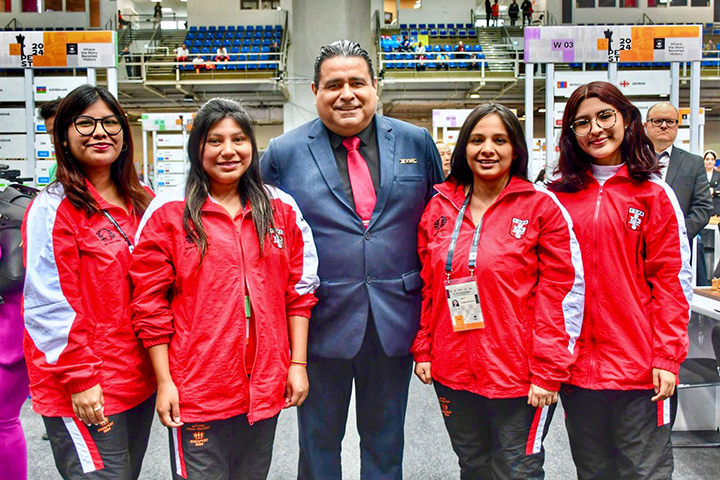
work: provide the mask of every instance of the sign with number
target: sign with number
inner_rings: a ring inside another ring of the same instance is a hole
[[[614,26],[542,27],[525,27],[525,63],[580,63],[589,62],[608,63],[629,62],[642,63],[700,61],[702,54],[702,29],[700,25],[634,26]]]
[[[117,67],[117,61],[116,32],[108,31],[75,31],[39,32],[32,31],[28,32],[0,32],[0,68],[36,68],[89,67],[94,68]]]

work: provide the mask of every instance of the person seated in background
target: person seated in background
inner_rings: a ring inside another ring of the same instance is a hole
[[[200,69],[205,67],[205,59],[201,56],[197,56],[195,57],[194,57],[192,62],[196,74],[200,74]]]
[[[225,62],[229,61],[230,58],[227,50],[226,47],[222,46],[217,48],[215,61],[220,62]]]
[[[716,50],[716,46],[711,37],[705,45],[703,51],[707,53],[713,52]]]
[[[426,52],[426,48],[421,41],[419,42],[417,47],[416,47],[414,52],[418,54],[416,58],[417,62],[416,63],[416,71],[424,71],[426,68],[426,64],[421,62],[427,58],[425,54]]]
[[[447,71],[449,67],[448,68],[448,64],[447,60],[450,58],[444,53],[439,53],[437,54],[437,58],[436,69],[438,70],[443,69]]]
[[[176,62],[188,62],[189,60],[189,51],[185,43],[184,42],[181,46],[176,48],[175,50],[176,58]]]
[[[410,41],[407,37],[403,37],[399,47],[399,51],[411,52],[413,49],[412,45]]]

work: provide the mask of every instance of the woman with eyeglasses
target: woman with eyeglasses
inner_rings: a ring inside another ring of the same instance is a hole
[[[39,194],[28,209],[23,227],[23,239],[27,272],[24,289],[25,353],[29,373],[33,410],[43,416],[58,471],[64,479],[138,479],[148,441],[154,408],[155,379],[149,357],[132,328],[130,310],[130,284],[128,272],[134,237],[141,217],[151,199],[151,194],[140,184],[133,162],[133,145],[126,115],[116,99],[104,88],[85,85],[74,89],[60,105],[55,118],[53,139],[57,158],[57,180]]]
[[[587,285],[583,328],[577,344],[578,358],[570,370],[571,376],[561,390],[571,448],[579,479],[647,480],[671,478],[673,469],[670,397],[674,394],[679,366],[686,356],[688,347],[687,327],[691,300],[690,254],[683,214],[672,189],[656,175],[659,169],[652,144],[645,134],[639,111],[613,84],[594,81],[575,90],[569,99],[563,116],[558,170],[562,177],[550,186],[572,218],[581,248]]]

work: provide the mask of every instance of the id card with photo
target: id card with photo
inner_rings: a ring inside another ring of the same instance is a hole
[[[485,326],[482,314],[477,284],[474,277],[465,277],[458,279],[451,280],[445,285],[447,299],[454,332],[459,332],[484,328]]]

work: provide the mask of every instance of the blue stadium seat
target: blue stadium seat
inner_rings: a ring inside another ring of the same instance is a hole
[[[240,52],[240,48],[238,46],[234,46],[230,49],[230,53],[233,54],[239,54]]]
[[[252,40],[248,38],[244,38],[246,39],[243,39],[242,44],[243,46],[247,46],[248,47],[252,45]]]
[[[238,61],[245,62],[243,61],[247,61],[247,56],[245,55],[238,55]],[[245,64],[239,64],[241,65],[237,65],[237,70],[245,70],[247,69],[247,65]]]
[[[226,30],[226,26],[218,26],[217,29],[220,32],[225,32]]]
[[[236,29],[236,27],[231,25],[227,27],[227,31],[232,32],[234,32]]]
[[[428,24],[428,26],[429,29],[433,29],[438,28],[436,24],[432,23]]]
[[[420,30],[419,33],[421,35],[427,36],[428,34],[428,30]]]
[[[444,52],[452,52],[453,50],[453,46],[449,44],[447,44],[443,46],[442,49]]]
[[[226,67],[227,70],[235,70],[237,69],[237,65],[233,64],[227,64]],[[230,55],[230,61],[232,62],[237,61],[237,56],[235,55]]]
[[[476,30],[472,29],[468,31],[468,36],[472,37],[476,37],[477,35],[477,34]]]
[[[448,23],[446,26],[447,29],[453,29],[455,28],[455,24],[453,23]]]
[[[192,42],[192,46],[195,47],[201,47],[202,45],[202,41],[198,40],[196,40]]]
[[[439,35],[442,39],[443,38],[448,36],[447,30],[440,29]]]
[[[233,43],[233,40],[229,39],[227,39],[222,41],[222,45],[226,47],[232,47]]]
[[[254,46],[258,46],[258,47],[262,45],[262,39],[258,38],[256,38],[252,41],[252,45]]]
[[[481,45],[480,44],[476,44],[472,46],[472,50],[476,52],[482,52],[483,50]]]
[[[245,31],[245,27],[244,25],[240,25],[236,27],[236,31],[244,32]]]
[[[268,47],[272,45],[272,39],[268,38],[264,38],[262,42],[262,45]]]
[[[419,29],[428,29],[427,24],[422,23],[418,25]]]
[[[190,53],[193,54],[199,54],[200,52],[199,48],[197,47],[193,47],[190,49]]]
[[[194,40],[195,38],[195,32],[189,32],[186,37],[186,40]]]
[[[413,23],[409,24],[409,28],[411,29],[415,29],[419,28],[417,26],[417,24],[411,24]]]
[[[458,30],[458,37],[462,38],[466,38],[467,36],[467,32],[464,30]]]
[[[196,39],[203,40],[205,39],[205,33],[201,32],[198,32],[195,37]]]
[[[274,28],[274,30],[279,31],[277,30],[282,31],[283,28],[282,25],[275,25]]]
[[[212,47],[213,41],[211,40],[204,40],[202,44],[205,47]]]
[[[432,46],[432,50],[435,52],[441,52],[442,50],[441,46],[436,44],[437,45]]]
[[[456,37],[457,35],[457,34],[456,30],[452,29],[453,30],[448,29],[448,33],[447,31],[448,37]]]
[[[242,39],[238,38],[236,38],[232,41],[232,45],[235,47],[239,47],[242,46]]]
[[[217,30],[216,26],[209,26],[208,29],[209,32],[215,32]]]
[[[466,23],[465,25],[465,29],[469,29],[473,28],[473,25],[470,23]]]
[[[210,47],[202,47],[200,51],[201,54],[208,54],[210,53],[209,48]]]
[[[438,30],[434,29],[432,30],[430,30],[430,36],[434,37],[438,36]]]
[[[408,25],[406,24],[400,24],[400,29],[402,30],[406,30],[408,29]]]
[[[411,30],[410,32],[410,36],[413,37],[417,37],[419,33],[418,30]]]
[[[196,33],[198,31],[198,27],[196,26],[190,26],[189,29],[190,32]]]

